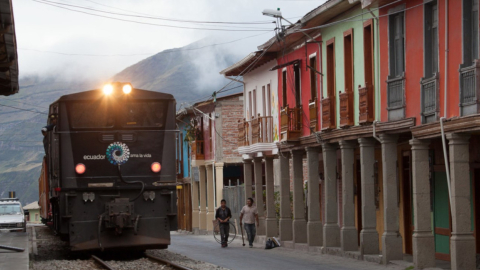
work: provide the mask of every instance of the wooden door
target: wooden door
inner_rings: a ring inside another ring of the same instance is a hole
[[[184,225],[184,210],[185,210],[183,189],[177,189],[177,209],[178,229],[183,230],[185,230]]]
[[[403,200],[404,228],[404,232],[405,254],[412,254],[412,250],[413,222],[412,214],[413,216],[412,205],[412,199],[411,176],[411,172],[410,151],[402,151],[402,168],[403,172],[402,174]]]
[[[188,231],[192,231],[192,209],[191,188],[191,184],[186,184],[184,185],[185,193],[184,191],[185,203],[185,230]]]
[[[362,226],[362,199],[361,178],[361,174],[360,157],[361,156],[357,155],[355,167],[356,167],[355,191],[356,199],[356,214],[357,218],[356,223],[357,223],[358,241],[359,246],[360,244],[360,233],[363,227]]]

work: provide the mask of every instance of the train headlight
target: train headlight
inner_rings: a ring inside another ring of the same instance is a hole
[[[109,84],[106,84],[103,88],[103,92],[105,95],[109,95],[113,93],[113,85]]]
[[[85,165],[81,163],[80,163],[76,165],[75,170],[77,174],[81,174],[85,173],[86,169]]]
[[[132,86],[129,84],[125,84],[122,89],[125,94],[127,94],[131,93],[132,89]]]
[[[161,164],[158,162],[153,162],[151,165],[151,170],[155,173],[156,173],[160,172],[161,168]]]

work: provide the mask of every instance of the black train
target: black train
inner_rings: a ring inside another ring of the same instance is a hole
[[[166,248],[170,243],[170,231],[177,230],[175,146],[176,133],[175,114],[175,99],[169,94],[137,89],[133,89],[129,83],[111,83],[100,89],[62,96],[50,105],[48,122],[52,130],[46,132],[46,153],[39,182],[42,221],[49,226],[64,239],[69,241],[71,249],[75,251],[84,250],[123,248],[151,249]]]

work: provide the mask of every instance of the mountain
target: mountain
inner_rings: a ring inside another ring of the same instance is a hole
[[[169,93],[174,95],[178,104],[195,100],[201,97],[208,96],[231,81],[218,74],[220,71],[239,60],[239,56],[235,55],[227,46],[208,46],[215,42],[211,39],[204,39],[181,48],[166,50],[141,61],[123,70],[113,77],[113,81],[118,81],[131,82],[134,87],[142,89]],[[232,83],[229,88],[240,85],[237,83]],[[243,91],[240,88],[233,92]]]
[[[37,182],[44,153],[40,129],[46,124],[48,106],[62,95],[93,89],[102,84],[97,81],[63,81],[59,75],[41,77],[37,76],[23,76],[20,80],[20,93],[7,97],[0,96],[0,198],[6,196],[9,191],[14,191],[24,205],[38,200],[38,186]],[[115,81],[131,82],[134,87],[147,90],[159,91],[173,94],[177,100],[177,106],[210,95],[230,81],[222,77],[218,72],[236,62],[241,58],[228,50],[228,46],[207,46],[216,40],[204,39],[181,48],[166,50],[145,59],[123,70],[111,79]],[[226,94],[243,91],[239,88]],[[238,86],[238,84],[231,84],[228,88]],[[14,109],[10,107],[15,107],[23,110]]]

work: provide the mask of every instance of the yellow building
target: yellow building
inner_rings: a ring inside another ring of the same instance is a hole
[[[40,211],[40,207],[38,203],[38,201],[35,201],[23,207],[24,210],[28,210],[28,214],[26,216],[26,221],[29,223],[40,224],[41,222]]]

